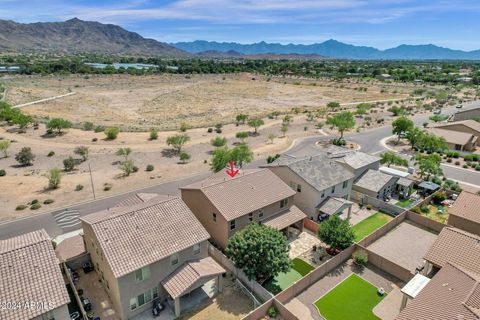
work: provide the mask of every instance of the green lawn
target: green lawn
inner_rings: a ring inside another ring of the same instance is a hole
[[[378,212],[373,215],[363,220],[357,224],[353,226],[353,230],[355,235],[355,243],[361,240],[368,235],[388,222],[394,218],[382,212]]]
[[[395,203],[395,205],[396,205],[403,208],[409,208],[412,204],[413,202],[409,199],[405,199],[401,200]]]
[[[271,280],[267,282],[264,286],[267,290],[274,294],[276,294],[282,291],[297,281],[310,272],[315,268],[309,264],[301,259],[296,258],[292,260],[292,267],[289,271],[285,273],[281,273]]]
[[[321,315],[327,320],[345,320],[349,319],[362,320],[375,320],[379,318],[374,315],[372,311],[375,306],[384,298],[377,294],[377,288],[359,276],[352,274],[325,295],[315,302],[315,304]]]

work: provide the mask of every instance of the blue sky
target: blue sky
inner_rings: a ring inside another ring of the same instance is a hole
[[[480,49],[480,0],[416,0],[247,0],[188,0],[166,1],[133,0],[117,1],[69,0],[0,0],[0,18],[23,22],[52,21],[60,21],[75,17],[85,20],[91,20],[117,24],[129,30],[137,32],[144,36],[166,42],[188,41],[196,39],[248,43],[261,41],[287,43],[307,43],[321,42],[331,38],[351,44],[372,46],[383,49],[402,44],[433,44],[458,49],[469,50]]]

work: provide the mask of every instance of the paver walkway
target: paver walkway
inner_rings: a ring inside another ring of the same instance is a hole
[[[322,243],[319,238],[309,231],[307,230],[300,233],[295,239],[291,240],[290,244],[290,248],[289,257],[292,259],[298,257],[302,255],[307,251],[311,251],[314,245],[318,247],[322,245]]]

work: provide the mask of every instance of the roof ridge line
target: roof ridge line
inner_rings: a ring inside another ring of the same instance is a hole
[[[217,182],[213,184],[207,185],[209,186],[203,186],[203,185],[198,189],[204,189],[219,185],[227,182],[231,182],[242,177],[247,176],[251,174],[261,172],[269,169],[266,168],[261,168],[257,170],[248,171],[246,174],[244,171],[242,175],[237,177],[238,178],[227,179]]]

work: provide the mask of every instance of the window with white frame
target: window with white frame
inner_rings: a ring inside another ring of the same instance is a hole
[[[231,220],[230,223],[230,230],[234,230],[236,227],[236,220],[234,219],[235,220]]]
[[[149,266],[146,266],[142,268],[135,271],[135,279],[137,283],[140,282],[141,282],[150,278],[150,270]]]
[[[195,244],[193,247],[193,253],[194,255],[198,255],[201,251],[201,248],[199,244]]]
[[[284,198],[286,199],[282,199],[280,202],[280,208],[284,208],[288,203],[288,198]]]
[[[347,188],[348,184],[348,180],[346,181],[344,181],[343,184],[343,188]]]
[[[134,310],[148,303],[157,298],[158,298],[158,287],[153,287],[155,288],[149,289],[145,292],[137,296],[130,299],[130,310]]]
[[[175,253],[170,256],[170,261],[171,265],[176,265],[179,261],[178,253]]]

